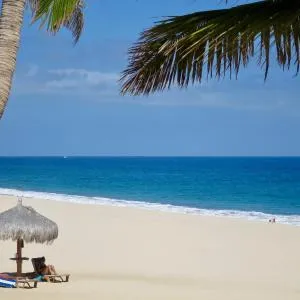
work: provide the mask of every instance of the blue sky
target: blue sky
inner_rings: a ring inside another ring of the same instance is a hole
[[[238,80],[209,81],[181,91],[176,88],[147,97],[120,97],[117,82],[120,72],[126,65],[126,50],[137,38],[140,31],[148,27],[162,16],[182,14],[198,10],[220,7],[220,1],[210,1],[209,7],[207,1],[199,0],[137,0],[115,1],[107,0],[95,1],[87,0],[86,25],[80,43],[73,47],[71,34],[64,31],[54,37],[43,31],[39,31],[36,25],[30,26],[29,14],[26,17],[12,95],[4,117],[0,123],[1,148],[0,155],[206,155],[220,156],[235,155],[300,155],[299,131],[300,127],[299,77],[294,77],[294,71],[283,73],[273,63],[268,81],[263,81],[263,71],[256,67],[255,60],[248,69],[242,71]]]

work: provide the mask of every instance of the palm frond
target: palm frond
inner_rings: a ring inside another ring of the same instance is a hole
[[[241,66],[246,67],[250,59],[257,55],[259,59],[258,64],[264,67],[266,80],[269,69],[271,49],[273,45],[276,52],[278,64],[284,69],[289,69],[293,61],[298,74],[300,63],[300,0],[266,0],[225,9],[197,12],[192,14],[168,18],[159,22],[151,28],[143,32],[139,40],[129,51],[129,64],[122,74],[121,80],[122,84],[122,94],[129,93],[134,95],[147,94],[169,88],[172,84],[176,84],[180,87],[185,87],[191,83],[201,82],[203,76],[220,78],[226,75],[238,75]]]
[[[33,14],[33,21],[41,20],[41,27],[47,26],[47,30],[53,34],[55,34],[63,27],[64,27],[71,31],[73,35],[75,43],[79,40],[83,29],[84,23],[84,13],[83,15],[84,4],[83,0],[28,0],[30,6]]]

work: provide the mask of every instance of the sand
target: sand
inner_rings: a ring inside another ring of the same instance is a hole
[[[220,217],[210,217],[143,210],[136,208],[75,204],[35,199],[24,199],[23,203],[34,207],[37,211],[55,221],[59,226],[59,238],[51,245],[26,244],[22,254],[29,257],[46,256],[47,262],[55,265],[60,272],[71,274],[70,282],[61,284],[40,283],[37,289],[28,290],[20,289],[0,289],[0,298],[5,300],[16,299],[70,299],[140,299],[196,299],[250,300],[285,299],[300,299],[300,227]],[[16,264],[8,259],[16,252],[16,243],[9,241],[0,241],[0,271],[15,271]],[[0,196],[0,212],[16,204],[16,198]],[[24,271],[32,271],[31,263],[26,261],[23,265]]]

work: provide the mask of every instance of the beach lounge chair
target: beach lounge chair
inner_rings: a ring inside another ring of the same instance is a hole
[[[69,280],[70,274],[57,274],[53,275],[44,275],[47,276],[50,280],[50,282],[68,282]],[[44,257],[39,257],[37,258],[33,258],[31,259],[34,270],[37,276],[43,275],[39,272],[41,264],[44,263],[45,259]]]
[[[37,288],[37,285],[38,281],[33,279],[31,279],[24,277],[12,277],[8,276],[0,275],[0,287],[11,288],[21,288],[19,287],[26,288]]]

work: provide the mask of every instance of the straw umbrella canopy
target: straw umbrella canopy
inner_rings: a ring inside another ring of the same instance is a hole
[[[22,250],[24,242],[29,243],[35,242],[36,243],[46,243],[48,244],[58,237],[58,227],[56,223],[45,217],[36,212],[32,207],[24,206],[22,205],[22,201],[20,198],[17,205],[9,210],[5,211],[0,214],[0,240],[10,240],[17,241],[17,251],[15,259],[17,263],[17,276],[21,276],[22,270],[22,261],[27,258],[22,258]]]

